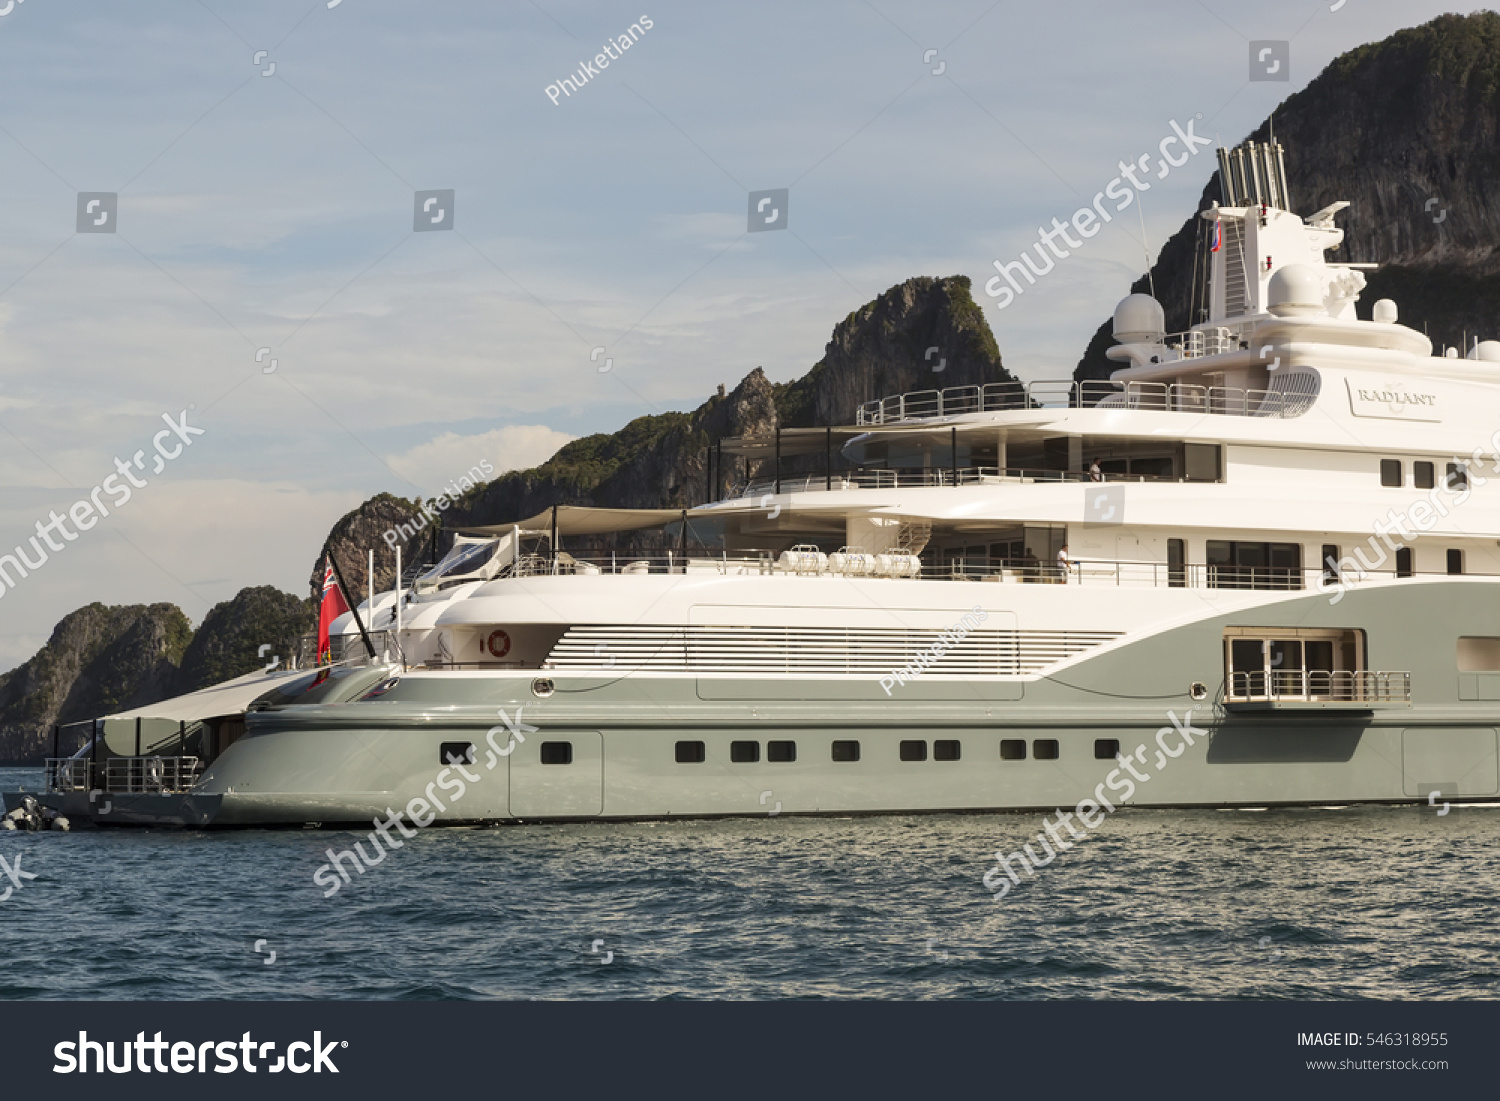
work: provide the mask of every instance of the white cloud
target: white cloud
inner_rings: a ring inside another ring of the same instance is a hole
[[[462,436],[452,432],[446,432],[401,454],[388,456],[387,461],[393,470],[420,488],[425,495],[434,496],[467,472],[487,461],[493,468],[493,474],[486,475],[486,479],[509,470],[525,469],[543,463],[574,437],[543,425],[510,425],[477,435]]]

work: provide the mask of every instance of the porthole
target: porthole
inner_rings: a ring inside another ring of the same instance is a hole
[[[460,764],[473,764],[476,759],[474,744],[467,742],[445,742],[440,744],[439,760],[441,764],[447,765]]]
[[[531,689],[534,695],[539,698],[547,698],[554,694],[555,690],[555,685],[552,679],[548,678],[538,678],[532,681]]]

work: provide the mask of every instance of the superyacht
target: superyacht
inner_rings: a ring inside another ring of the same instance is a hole
[[[103,822],[229,826],[363,823],[420,803],[423,820],[450,823],[764,815],[1048,810],[1084,799],[1139,746],[1161,748],[1134,805],[1224,807],[1497,800],[1500,653],[1500,342],[1437,350],[1384,299],[1356,315],[1366,264],[1330,262],[1342,201],[1303,218],[1289,209],[1281,147],[1253,142],[1219,152],[1222,201],[1204,211],[1193,328],[1168,334],[1156,300],[1133,293],[1116,308],[1110,380],[1008,383],[892,395],[859,408],[855,422],[717,442],[700,505],[683,511],[564,508],[460,534],[442,562],[336,620],[332,666],[265,673],[96,722],[84,748],[48,761],[49,801],[61,811]],[[609,533],[662,529],[660,557],[590,552]]]

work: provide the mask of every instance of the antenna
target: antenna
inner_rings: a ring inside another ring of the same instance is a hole
[[[1146,272],[1151,292],[1151,297],[1155,299],[1154,276],[1149,251],[1146,241],[1146,232],[1144,224],[1143,207],[1139,193],[1137,193],[1137,202],[1141,231],[1141,238],[1146,266]]]

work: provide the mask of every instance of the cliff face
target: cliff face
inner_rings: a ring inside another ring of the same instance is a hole
[[[434,524],[422,514],[418,504],[386,493],[381,493],[347,513],[335,523],[318,554],[309,579],[309,592],[316,608],[321,599],[326,554],[332,549],[349,589],[351,603],[357,605],[367,590],[368,548],[376,548],[375,576],[376,592],[394,589],[395,575],[394,549],[399,545],[402,549],[404,565],[427,549]],[[395,543],[386,538],[387,532],[394,533]]]
[[[981,310],[972,298],[970,281],[965,275],[942,278],[918,277],[899,284],[845,318],[835,328],[822,360],[802,379],[778,388],[777,399],[786,426],[853,424],[858,407],[865,402],[909,391],[982,384],[1012,379],[1002,364],[1000,352]]]
[[[727,396],[722,390],[692,412],[640,417],[618,432],[587,437],[570,443],[539,468],[505,474],[470,494],[443,516],[445,527],[500,523],[538,513],[556,503],[616,507],[688,507],[703,502],[708,491],[706,459],[710,446],[721,438],[771,432],[779,425],[852,424],[860,403],[893,393],[1008,380],[996,342],[972,296],[968,277],[918,277],[897,285],[837,324],[822,359],[803,378],[787,384],[771,385],[760,368],[753,369]],[[629,541],[632,547],[649,548],[653,540],[645,535]],[[726,483],[743,474],[741,467],[725,472]],[[786,472],[798,469],[789,459]]]
[[[1305,215],[1345,198],[1353,205],[1336,218],[1346,240],[1332,260],[1381,263],[1381,269],[1371,273],[1357,308],[1366,319],[1374,301],[1385,296],[1397,301],[1402,323],[1429,333],[1435,344],[1459,346],[1465,337],[1500,338],[1500,59],[1500,15],[1486,12],[1469,16],[1447,15],[1340,56],[1301,92],[1290,97],[1275,113],[1275,135],[1285,148],[1289,190],[1296,211]],[[1197,218],[1195,213],[1163,247],[1152,272],[1169,331],[1187,329]],[[1103,379],[1119,366],[1103,357],[1113,342],[1107,320],[1090,341],[1074,377]],[[1205,188],[1196,209],[1206,209],[1220,194],[1217,172]],[[1248,136],[1262,142],[1270,137],[1270,120]],[[1133,293],[1150,293],[1144,276],[1130,288]]]
[[[48,642],[25,664],[0,677],[0,763],[35,763],[51,752],[52,725],[82,721],[141,706],[227,680],[265,666],[272,653],[284,659],[295,651],[296,638],[316,628],[316,612],[309,603],[270,587],[248,588],[210,610],[196,634],[182,611],[170,603],[111,607],[96,603],[74,611],[57,624]],[[273,646],[264,659],[256,653],[263,642]],[[66,752],[76,747],[76,741],[63,746]]]
[[[192,692],[263,667],[276,655],[284,664],[296,652],[297,638],[317,629],[317,605],[269,586],[242,589],[235,597],[212,608],[186,648],[171,694]],[[272,646],[263,658],[258,651],[263,643]]]
[[[508,473],[481,487],[443,515],[445,527],[499,523],[535,514],[555,503],[616,507],[687,507],[701,502],[707,489],[706,450],[711,439],[772,430],[778,422],[773,387],[757,367],[728,396],[721,392],[690,413],[669,413],[638,418],[616,433],[594,435],[570,442],[540,468]]]
[[[45,646],[25,664],[0,677],[0,762],[37,761],[49,751],[52,724],[78,721],[152,702],[173,694],[179,667],[192,634],[190,623],[175,605],[163,604],[107,607],[96,602],[72,613],[59,622]]]

